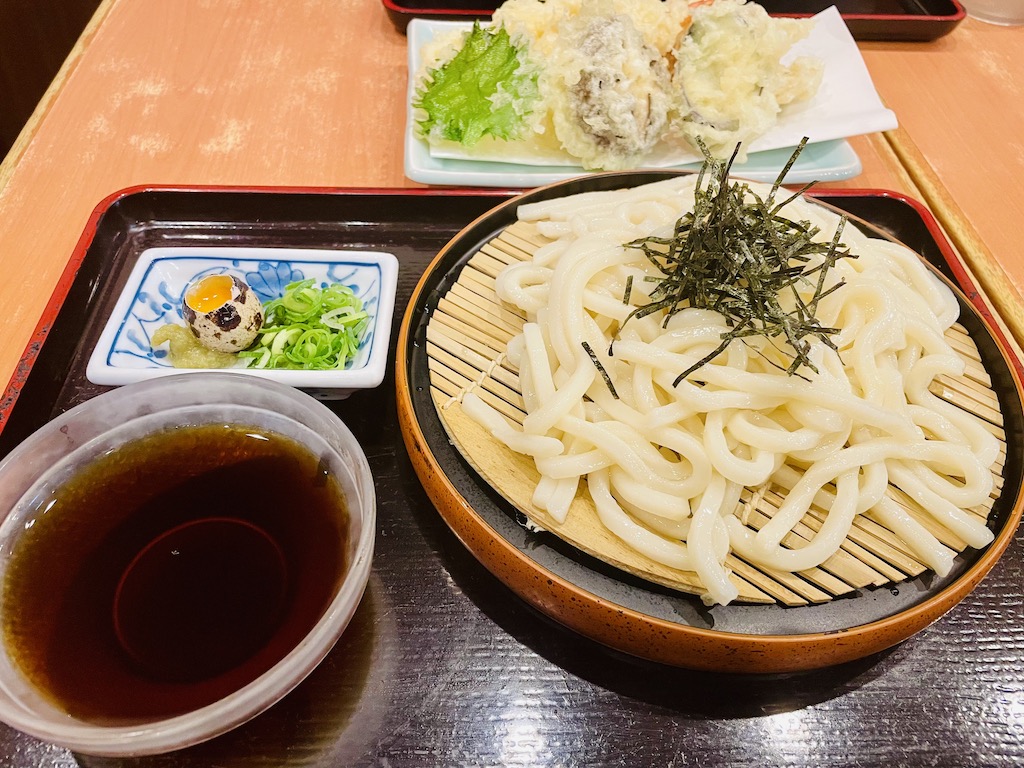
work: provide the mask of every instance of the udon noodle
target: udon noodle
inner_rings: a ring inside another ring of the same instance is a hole
[[[635,551],[669,567],[696,572],[706,591],[705,602],[727,604],[738,596],[724,559],[731,552],[760,567],[797,573],[819,565],[838,550],[858,515],[867,511],[906,542],[923,562],[940,574],[948,573],[955,555],[886,492],[891,485],[973,548],[989,544],[993,533],[967,509],[983,504],[991,494],[999,443],[977,418],[928,391],[936,376],[962,374],[965,363],[943,336],[960,311],[955,296],[908,248],[846,227],[841,239],[856,257],[839,261],[828,272],[828,281],[846,283],[820,300],[816,315],[823,326],[838,328],[833,349],[815,337],[808,354],[817,371],[787,376],[788,359],[779,342],[755,336],[732,341],[720,354],[677,383],[677,376],[720,346],[727,319],[712,310],[687,308],[666,319],[664,311],[626,321],[631,311],[648,302],[659,271],[640,251],[622,244],[660,232],[668,233],[679,216],[694,206],[695,176],[687,176],[625,190],[589,193],[520,206],[518,214],[551,240],[529,261],[507,267],[496,279],[497,296],[526,313],[524,329],[508,346],[508,359],[518,370],[526,414],[521,430],[471,392],[463,397],[463,410],[509,448],[532,457],[540,474],[532,503],[562,522],[584,481],[603,525]],[[743,525],[742,490],[764,488],[772,482],[788,490],[778,510],[757,532]],[[824,207],[797,198],[783,209],[784,216],[819,227],[816,239],[831,240],[841,218]],[[782,543],[813,502],[829,510],[818,532],[801,547]],[[749,185],[764,198],[770,190]]]

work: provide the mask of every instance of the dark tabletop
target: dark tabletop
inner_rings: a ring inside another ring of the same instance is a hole
[[[780,676],[728,676],[662,667],[613,652],[573,634],[537,613],[483,569],[445,526],[425,496],[396,437],[397,425],[389,395],[361,394],[364,412],[384,410],[384,421],[366,419],[352,425],[364,443],[377,480],[379,523],[375,563],[365,598],[346,634],[318,670],[280,704],[233,732],[198,747],[163,756],[123,760],[73,755],[5,728],[0,729],[0,765],[73,766],[249,766],[253,765],[432,766],[872,766],[1010,766],[1024,760],[1024,629],[1021,612],[1024,557],[1019,536],[981,587],[938,623],[886,653],[829,670]]]

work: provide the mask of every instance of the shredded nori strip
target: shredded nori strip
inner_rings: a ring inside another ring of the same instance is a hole
[[[784,206],[811,188],[813,182],[779,203],[774,202],[785,177],[807,142],[803,139],[776,180],[767,199],[763,200],[745,183],[728,179],[740,145],[726,163],[714,159],[702,144],[705,161],[698,174],[693,211],[678,219],[671,237],[645,237],[624,245],[641,250],[665,277],[652,278],[658,283],[650,295],[650,302],[633,310],[625,321],[665,310],[665,324],[679,311],[691,307],[715,310],[723,315],[731,329],[721,335],[722,342],[715,350],[680,374],[674,382],[674,386],[724,351],[734,339],[760,335],[772,340],[782,336],[789,347],[779,351],[792,360],[785,372],[796,375],[802,367],[818,372],[809,357],[811,335],[835,350],[831,337],[840,330],[822,326],[814,315],[820,300],[843,285],[841,281],[825,289],[826,273],[840,258],[855,258],[839,241],[847,219],[844,215],[831,242],[813,241],[819,229],[808,222],[793,222],[778,213]],[[787,312],[779,298],[788,293],[795,307]],[[802,299],[797,289],[814,288],[809,300]]]
[[[588,342],[582,340],[581,345],[587,353],[603,379],[613,398],[618,401],[619,397],[609,375],[591,347]]]

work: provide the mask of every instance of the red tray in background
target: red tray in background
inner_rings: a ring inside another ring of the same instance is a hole
[[[809,17],[832,6],[837,7],[856,40],[904,41],[921,42],[935,40],[951,32],[965,17],[964,9],[958,0],[759,0],[759,4],[766,8],[771,15],[800,18]],[[385,9],[395,26],[403,33],[412,18],[459,21],[489,18],[500,2],[496,0],[382,0]]]

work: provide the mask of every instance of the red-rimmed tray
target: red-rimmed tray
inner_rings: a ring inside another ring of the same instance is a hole
[[[1017,694],[1024,683],[1020,604],[1024,554],[1019,538],[981,585],[943,620],[891,652],[815,672],[754,677],[690,672],[627,657],[565,630],[532,609],[483,569],[442,522],[413,474],[398,429],[392,377],[380,389],[354,394],[340,410],[363,445],[377,479],[380,531],[368,592],[342,642],[305,684],[258,720],[206,745],[152,760],[152,767],[176,768],[255,764],[377,766],[385,763],[418,766],[458,763],[523,765],[706,764],[740,768],[751,765],[873,765],[883,761],[909,766],[1013,764],[1024,756]],[[504,198],[502,193],[476,190],[460,196],[366,190],[151,190],[115,194],[96,211],[31,345],[0,412],[0,455],[49,414],[93,393],[76,389],[73,357],[97,301],[140,243],[195,239],[204,242],[366,243],[392,246],[402,260],[398,299],[404,307],[428,262],[457,230]],[[940,230],[918,206],[892,194],[829,193],[830,199],[898,235],[937,263],[957,258],[936,246]],[[0,765],[65,767],[85,760],[0,726]]]
[[[423,267],[457,229],[511,193],[500,191],[417,191],[358,189],[328,190],[138,187],[113,194],[95,208],[0,402],[0,457],[52,416],[110,388],[90,383],[85,374],[86,364],[106,320],[139,254],[148,247],[183,245],[240,245],[323,248],[375,248],[395,253],[401,261],[398,308],[402,307]],[[375,399],[388,387],[387,381],[379,388],[355,400]],[[401,316],[401,310],[395,312],[395,327]]]
[[[85,365],[108,314],[138,254],[155,245],[236,245],[381,249],[395,253],[400,262],[397,307],[408,306],[425,269],[449,240],[478,217],[509,197],[510,192],[466,190],[455,191],[218,189],[135,188],[109,197],[94,212],[0,405],[0,457],[51,417],[105,390],[85,379]],[[911,246],[961,288],[992,332],[992,344],[1005,345],[986,305],[931,215],[920,204],[891,192],[843,190],[821,193],[821,198],[875,225]],[[405,452],[396,422],[395,370],[391,370],[381,387],[331,405],[359,438],[376,471],[395,472],[386,459]],[[402,483],[379,489],[396,515],[423,503],[420,487]],[[1020,485],[1019,436],[1022,430],[1018,413],[1006,426],[1014,454],[1007,459],[1008,485]],[[495,504],[496,521],[522,531],[515,519],[479,486],[474,490],[481,502]],[[898,610],[914,599],[912,590],[902,589],[895,596],[884,590],[876,597]],[[698,599],[672,595],[673,605],[704,621]],[[536,543],[524,536],[518,546],[535,557],[538,551]],[[1013,360],[1017,375],[1004,374],[1004,385],[1021,376],[1020,362]],[[402,555],[431,558],[437,554],[426,551]],[[575,561],[573,568],[591,569],[592,563]],[[629,591],[637,585],[621,581],[618,588]],[[434,424],[435,438],[442,440],[443,429]],[[605,599],[607,610],[616,611],[615,604]],[[451,455],[447,460],[455,467],[459,460]],[[1013,510],[1001,510],[1006,521]],[[391,573],[385,562],[381,572]]]
[[[924,42],[937,39],[951,32],[965,17],[965,10],[958,0],[760,0],[759,4],[766,8],[771,15],[800,18],[809,17],[834,5],[839,10],[855,39],[867,40]],[[426,18],[438,20],[458,20],[487,19],[500,4],[500,0],[382,0],[385,9],[396,28],[403,32],[412,18]]]

